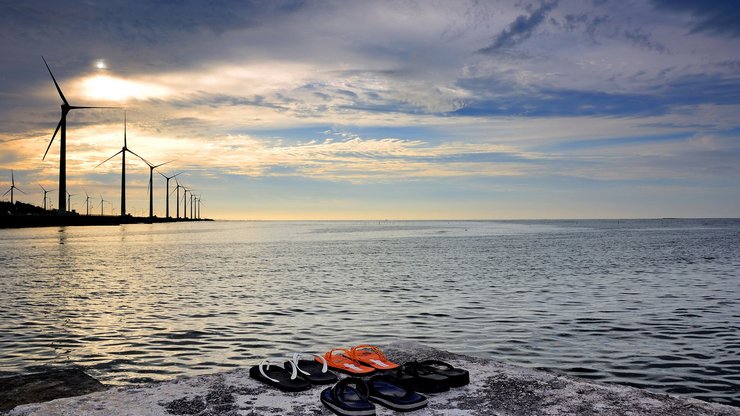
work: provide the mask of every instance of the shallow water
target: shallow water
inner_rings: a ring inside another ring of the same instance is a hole
[[[115,384],[137,383],[251,365],[266,356],[281,357],[292,351],[323,351],[336,347],[410,339],[447,350],[559,371],[601,381],[615,382],[740,406],[740,220],[638,220],[630,221],[452,222],[224,222],[0,230],[0,372],[22,372],[78,364],[103,382]]]

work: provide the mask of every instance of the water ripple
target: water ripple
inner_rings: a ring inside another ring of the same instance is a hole
[[[80,365],[104,382],[115,384],[143,383],[250,365],[265,357],[284,357],[292,351],[321,351],[365,342],[382,343],[407,338],[450,350],[573,375],[588,379],[619,383],[740,406],[740,292],[737,284],[740,271],[740,220],[649,220],[639,221],[446,222],[335,222],[169,224],[0,230],[0,374],[66,365]]]

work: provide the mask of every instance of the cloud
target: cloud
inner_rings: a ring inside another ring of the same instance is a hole
[[[355,135],[344,134],[350,138],[336,141],[330,138],[289,145],[261,140],[246,136],[229,136],[210,142],[205,162],[210,166],[214,166],[234,174],[254,176],[300,176],[323,180],[359,182],[374,181],[405,181],[421,178],[475,176],[506,176],[522,174],[522,166],[537,159],[536,155],[529,155],[504,146],[494,145],[455,143],[448,142],[435,145],[419,140],[407,140],[391,138],[377,139],[363,139]],[[219,147],[221,152],[212,152]],[[211,155],[220,155],[211,160]]]
[[[669,52],[667,48],[662,44],[653,40],[651,35],[645,33],[640,29],[633,30],[624,30],[624,36],[628,39],[635,45],[646,49],[655,51],[661,53],[665,53]]]
[[[698,106],[707,104],[720,105],[735,105],[740,102],[740,77],[730,77],[717,74],[692,74],[677,76],[669,80],[658,74],[654,83],[638,92],[616,92],[582,89],[560,88],[534,85],[520,86],[501,77],[468,79],[459,81],[460,87],[480,92],[477,99],[468,99],[462,107],[454,111],[455,115],[470,116],[512,116],[535,117],[570,116],[647,116],[667,114],[682,106]]]
[[[484,54],[492,54],[502,50],[509,49],[525,41],[531,36],[533,32],[544,20],[548,12],[555,8],[559,2],[556,1],[542,3],[538,8],[534,10],[528,15],[520,15],[504,30],[497,35],[492,44],[477,51]]]
[[[714,35],[721,35],[733,38],[740,37],[740,11],[737,1],[733,0],[705,0],[701,1],[687,0],[652,0],[652,2],[657,9],[671,12],[688,13],[695,19],[692,23],[691,33],[706,33]]]

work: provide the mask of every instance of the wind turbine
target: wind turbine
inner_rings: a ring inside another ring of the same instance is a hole
[[[24,192],[17,187],[15,186],[14,179],[14,172],[15,171],[11,170],[11,186],[9,190],[5,192],[2,196],[4,196],[10,193],[11,201],[11,205],[15,204],[14,203],[14,190],[17,190],[22,193],[25,194],[25,192]]]
[[[188,218],[187,213],[187,194],[190,190],[186,188],[183,186],[182,188],[184,189],[183,196],[183,218],[186,219]]]
[[[190,215],[191,219],[193,219],[195,218],[194,213],[194,200],[195,196],[191,191],[190,194],[191,195],[190,202]]]
[[[179,175],[183,173],[184,172],[180,172],[172,176],[167,176],[160,172],[157,172],[166,179],[166,218],[170,218],[169,211],[169,198],[170,194],[169,187],[169,180],[173,178],[175,178]]]
[[[75,194],[70,194],[68,191],[67,193],[68,197],[67,198],[67,207],[69,212],[71,212],[72,211],[71,206],[71,196],[77,195]]]
[[[125,185],[125,158],[126,152],[133,154],[146,163],[149,164],[146,160],[134,152],[127,148],[127,126],[126,115],[124,111],[124,144],[121,150],[117,152],[113,155],[107,159],[96,166],[96,168],[100,166],[111,159],[120,154],[122,155],[122,168],[121,191],[121,216],[125,218],[126,212],[126,200],[125,196],[126,192]]]
[[[184,187],[180,185],[178,180],[176,179],[175,178],[177,186],[176,186],[175,192],[176,190],[176,218],[179,219],[180,217],[179,209],[180,205],[179,189],[182,188],[184,189]]]
[[[58,213],[63,215],[66,211],[66,202],[65,198],[66,190],[66,117],[70,110],[79,109],[106,108],[117,108],[115,107],[72,106],[68,103],[48,64],[42,56],[42,58],[50,74],[59,95],[63,102],[61,105],[61,117],[42,159],[44,160],[56,136],[57,132],[61,131],[60,135],[59,190],[59,200]]]
[[[102,193],[101,196],[100,204],[101,210],[101,214],[99,215],[103,216],[104,214],[104,210],[103,212],[104,207],[104,203],[109,201],[105,201],[102,196]]]
[[[86,191],[85,190],[86,200],[86,215],[89,216],[89,200],[91,199],[89,195],[88,195]]]
[[[157,165],[153,165],[146,161],[144,162],[149,166],[150,170],[149,187],[149,215],[150,221],[153,217],[153,171],[158,167],[171,162],[172,161],[165,162]]]
[[[50,192],[54,191],[53,189],[51,190],[47,190],[41,185],[39,185],[43,191],[44,193],[44,202],[43,200],[44,205],[44,209],[46,212],[47,208],[47,202],[46,204],[47,198],[47,194]]]

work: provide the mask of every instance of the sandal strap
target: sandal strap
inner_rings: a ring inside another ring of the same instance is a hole
[[[454,367],[448,363],[442,361],[436,360],[424,360],[419,363],[419,365],[424,366],[438,366],[443,367],[446,369],[454,369]]]
[[[380,360],[387,361],[387,359],[381,350],[376,346],[366,344],[355,346],[350,348],[349,353],[350,358],[357,360],[358,355],[357,352],[359,350],[369,350],[377,354]]]
[[[362,400],[368,400],[369,394],[369,388],[366,382],[360,378],[354,377],[348,377],[343,379],[338,382],[331,388],[330,393],[333,399],[337,402],[339,402],[339,398],[338,395],[340,391],[344,391],[352,386]]]
[[[348,353],[347,349],[337,348],[329,351],[325,353],[323,357],[325,361],[337,365],[337,361],[334,357],[335,355],[344,356],[346,357]],[[336,355],[335,352],[340,352]]]
[[[269,370],[270,366],[274,364],[268,359],[264,359],[259,366],[259,373],[267,379],[276,383],[279,383],[279,381],[267,375],[265,370]],[[287,361],[292,365],[292,369],[291,380],[297,379],[297,367],[292,361]]]
[[[316,357],[323,365],[321,373],[328,373],[328,366],[326,358],[322,356],[317,354],[303,353],[295,352],[292,357],[291,361],[296,369],[301,373],[305,375],[309,375],[309,373],[299,368],[299,363],[300,357],[304,355],[308,355]]]

